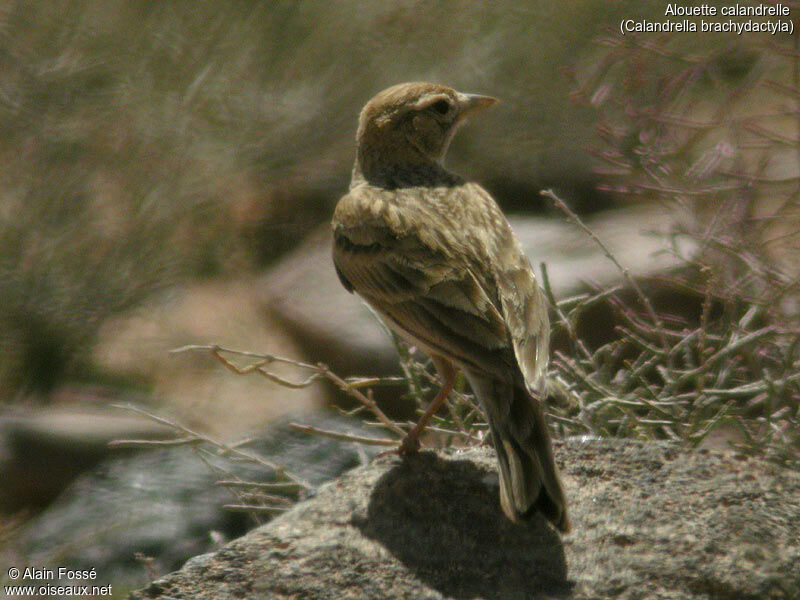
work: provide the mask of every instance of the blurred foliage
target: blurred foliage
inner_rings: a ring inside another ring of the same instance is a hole
[[[702,44],[699,35],[688,45],[684,35],[643,36],[629,35],[624,40],[607,38],[601,42],[605,51],[578,73],[578,97],[597,110],[597,128],[601,142],[596,149],[604,188],[620,196],[653,199],[668,204],[679,222],[675,234],[696,240],[702,250],[691,260],[718,293],[758,303],[793,319],[800,315],[797,297],[800,255],[800,63],[796,37],[762,35],[716,35],[714,45]]]
[[[609,191],[629,197],[648,198],[666,204],[677,217],[671,239],[673,252],[686,263],[686,270],[664,283],[695,292],[703,301],[702,315],[695,323],[679,314],[648,314],[646,296],[627,303],[617,300],[614,316],[620,338],[588,350],[573,336],[573,356],[557,355],[554,365],[558,378],[574,400],[574,407],[566,411],[590,431],[640,437],[663,436],[699,443],[718,426],[731,426],[741,435],[743,451],[766,454],[779,461],[797,460],[800,455],[800,355],[800,114],[800,46],[796,36],[715,36],[715,44],[702,43],[701,36],[677,35],[607,37],[599,41],[605,51],[576,72],[577,96],[597,110],[599,171]],[[581,310],[560,311],[556,326],[570,331]],[[790,3],[792,11],[800,10],[800,4]]]
[[[67,0],[37,3],[9,0],[0,9],[0,397],[34,389],[46,392],[69,372],[106,318],[187,277],[222,275],[272,260],[328,215],[349,180],[357,111],[376,91],[403,80],[426,79],[502,97],[504,104],[457,141],[452,153],[454,167],[486,182],[508,207],[538,206],[537,187],[551,183],[592,205],[592,176],[582,148],[589,136],[590,112],[566,101],[568,80],[559,72],[588,47],[592,36],[626,10],[641,10],[639,3],[610,3],[600,0],[568,3],[383,2],[241,1],[189,2]]]

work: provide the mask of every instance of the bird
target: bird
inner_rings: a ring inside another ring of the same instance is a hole
[[[444,85],[411,81],[385,89],[373,97],[360,113],[356,139],[357,150],[349,190],[338,202],[333,213],[333,260],[339,279],[348,291],[357,293],[403,339],[424,351],[431,359],[442,386],[432,403],[396,450],[402,457],[420,449],[419,435],[453,389],[458,371],[463,372],[487,417],[499,464],[500,506],[511,522],[523,522],[539,512],[563,533],[570,529],[565,498],[542,405],[549,352],[549,325],[547,301],[522,247],[497,203],[485,189],[445,169],[444,158],[455,132],[469,119],[499,102],[494,97],[459,92]]]

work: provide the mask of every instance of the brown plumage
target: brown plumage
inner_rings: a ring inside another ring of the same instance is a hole
[[[358,150],[349,193],[338,202],[333,219],[335,266],[345,288],[362,296],[398,334],[425,350],[433,360],[444,386],[431,407],[399,449],[402,454],[418,448],[417,436],[451,389],[457,369],[463,370],[487,415],[500,466],[501,506],[508,517],[515,521],[539,511],[564,532],[569,528],[564,497],[541,404],[548,355],[549,331],[546,301],[518,241],[496,203],[484,189],[447,171],[442,163],[453,134],[468,117],[496,103],[493,98],[459,93],[447,87],[424,83],[407,83],[384,90],[372,99],[361,112],[357,138]]]

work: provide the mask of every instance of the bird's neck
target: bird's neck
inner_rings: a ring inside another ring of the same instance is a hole
[[[425,186],[454,186],[462,183],[461,178],[450,172],[438,161],[426,156],[409,144],[395,145],[388,149],[385,143],[373,144],[367,139],[361,139],[359,145],[352,175],[351,187],[364,183],[389,189]]]

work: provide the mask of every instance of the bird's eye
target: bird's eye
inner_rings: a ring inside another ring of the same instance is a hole
[[[432,105],[433,110],[442,115],[446,115],[450,108],[450,104],[445,100],[439,100]]]

